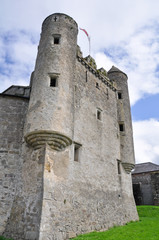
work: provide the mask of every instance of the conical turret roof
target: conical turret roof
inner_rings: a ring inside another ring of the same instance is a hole
[[[111,66],[113,67],[108,71],[108,75],[109,73],[118,72],[125,74],[127,77],[126,73],[125,73],[116,67],[115,66]]]

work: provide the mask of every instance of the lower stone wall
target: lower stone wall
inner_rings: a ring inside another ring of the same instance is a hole
[[[121,178],[121,184],[123,187],[123,191],[119,187],[115,190],[108,190],[107,185],[112,183],[105,182],[105,188],[101,187],[99,183],[95,185],[91,183],[91,178],[89,182],[86,175],[86,178],[81,179],[80,174],[73,176],[73,166],[68,157],[71,150],[69,149],[59,153],[50,151],[47,148],[46,152],[44,172],[44,189],[40,233],[39,239],[42,240],[48,239],[55,240],[65,240],[87,232],[105,230],[116,225],[122,225],[129,221],[138,220],[135,203],[132,195],[132,191],[127,191],[127,187],[131,189],[131,179],[130,174],[123,173],[123,181]]]
[[[22,152],[21,157],[23,161],[23,166],[21,172],[21,176],[17,185],[17,191],[15,195],[13,204],[11,209],[10,218],[8,219],[4,234],[4,236],[11,238],[15,240],[39,240],[39,231],[40,227],[41,213],[43,194],[43,170],[45,155],[45,149],[43,148],[39,150],[34,151],[25,145],[22,148]]]
[[[16,185],[19,178],[19,174],[21,166],[21,162],[20,155],[22,138],[23,128],[26,110],[28,105],[28,101],[29,100],[17,97],[5,96],[0,95],[0,236],[4,232],[9,216],[10,218],[10,213],[14,198],[16,190]]]
[[[131,188],[131,179],[130,174],[125,173],[123,169],[121,176],[117,176],[120,183],[120,187],[109,191],[107,186],[111,184],[111,182],[105,182],[105,186],[101,187],[99,183],[97,185],[88,180],[88,178],[81,178],[80,171],[80,164],[73,161],[70,156],[72,154],[73,146],[68,147],[63,151],[58,152],[51,149],[47,146],[38,150],[34,150],[25,144],[22,148],[21,158],[23,162],[23,165],[17,186],[17,191],[15,195],[10,214],[5,230],[4,236],[18,240],[65,240],[80,234],[93,231],[107,230],[107,229],[116,225],[122,225],[130,221],[138,219],[136,209],[130,188]],[[79,173],[74,174],[75,169],[74,166],[78,164]]]

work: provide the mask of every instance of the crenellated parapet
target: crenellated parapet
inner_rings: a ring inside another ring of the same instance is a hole
[[[103,68],[97,69],[96,63],[95,61],[90,55],[85,58],[83,58],[82,53],[79,47],[77,49],[77,58],[80,63],[84,66],[85,66],[85,68],[93,74],[107,86],[112,90],[114,91],[118,91],[117,90],[115,86],[114,82],[107,77],[107,73],[105,69]]]

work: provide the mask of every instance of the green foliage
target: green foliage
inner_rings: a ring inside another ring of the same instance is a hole
[[[159,207],[155,206],[138,206],[137,209],[139,214],[140,220],[137,222],[131,222],[127,224],[124,226],[115,227],[105,232],[94,232],[87,234],[81,235],[73,239],[76,240],[159,240]]]
[[[8,239],[2,236],[0,236],[0,240],[14,240],[12,239]]]

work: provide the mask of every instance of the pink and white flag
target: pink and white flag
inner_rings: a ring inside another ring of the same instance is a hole
[[[88,38],[89,44],[89,55],[90,53],[90,37],[88,33],[85,29],[81,28],[78,28],[81,30],[85,33]]]

